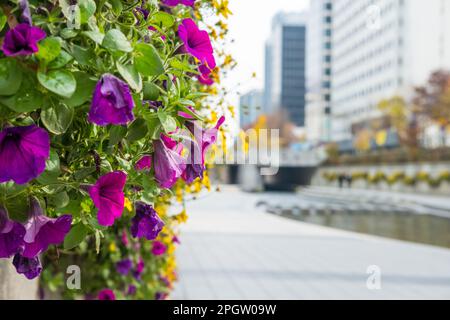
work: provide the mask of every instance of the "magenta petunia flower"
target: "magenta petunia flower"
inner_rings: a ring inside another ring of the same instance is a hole
[[[142,157],[138,160],[135,165],[135,169],[138,171],[150,170],[152,165],[152,158],[150,155],[146,155]]]
[[[178,29],[178,34],[180,38],[184,44],[184,51],[190,54],[198,59],[202,64],[206,64],[209,69],[214,69],[216,66],[214,55],[213,56],[214,51],[211,44],[210,38],[207,32],[199,29],[198,27],[192,19],[184,19]]]
[[[174,7],[180,4],[187,6],[189,6],[193,7],[195,3],[195,0],[162,0],[162,3],[166,5],[167,6]]]
[[[148,240],[154,240],[158,235],[161,231],[164,226],[164,223],[157,214],[151,205],[146,204],[142,202],[135,202],[136,211],[136,215],[132,220],[131,233],[134,238],[145,238]]]
[[[162,135],[160,140],[154,141],[154,163],[155,177],[157,181],[162,188],[171,188],[176,182],[186,168],[186,163],[184,158],[180,154],[182,149],[182,145],[169,138]]]
[[[31,280],[39,276],[42,270],[42,266],[40,260],[38,256],[32,258],[28,258],[21,255],[21,254],[18,253],[14,256],[13,261],[13,265],[15,266],[17,273],[22,274],[24,274],[27,279]]]
[[[135,105],[130,89],[126,83],[113,75],[109,74],[105,74],[98,82],[95,89],[89,114],[89,121],[100,126],[112,125],[124,125],[134,120],[133,109]]]
[[[125,199],[123,190],[126,183],[127,175],[121,171],[115,171],[102,176],[97,180],[96,184],[89,189],[89,193],[98,211],[98,223],[103,226],[113,226],[115,219],[120,218],[124,209],[124,203]]]
[[[122,232],[121,238],[122,244],[126,247],[128,247],[129,244],[128,235],[125,229]]]
[[[25,234],[26,230],[21,224],[14,221],[10,220],[6,209],[0,206],[0,258],[9,258],[19,252],[23,244],[23,238]]]
[[[158,241],[154,241],[152,245],[152,251],[151,249],[152,254],[156,256],[160,256],[164,254],[165,253],[167,248],[166,247],[162,242]]]
[[[29,126],[4,128],[0,133],[0,183],[6,182],[11,180],[18,184],[25,184],[37,177],[45,170],[46,162],[50,154],[50,139],[48,134],[45,130],[34,125]]]
[[[206,85],[210,86],[210,85],[214,84],[214,82],[210,75],[212,71],[207,65],[203,64],[199,66],[199,70],[200,74],[197,77],[198,81],[203,84]]]
[[[186,126],[191,132],[194,136],[195,140],[190,142],[190,152],[185,171],[183,172],[182,176],[185,181],[190,184],[197,178],[202,178],[205,167],[205,157],[208,150],[216,141],[219,130],[226,118],[222,116],[218,121],[215,127],[205,130],[198,126],[196,122],[192,121],[186,121]]]
[[[128,275],[131,270],[133,266],[133,264],[131,260],[129,259],[125,259],[116,263],[116,271],[122,275],[126,276],[127,275]]]
[[[46,37],[46,33],[41,29],[37,27],[31,25],[27,23],[20,23],[12,29],[8,30],[4,38],[2,48],[3,53],[7,56],[11,56],[30,55],[34,53],[38,52],[38,42]]]
[[[72,219],[72,215],[64,215],[54,219],[46,217],[43,213],[43,211],[37,199],[33,197],[30,202],[30,209],[29,220],[25,225],[26,233],[24,237],[24,250],[22,254],[25,258],[33,258],[46,250],[50,244],[57,245],[63,242],[65,237],[71,228]]]
[[[116,297],[114,293],[111,289],[102,289],[98,294],[98,300],[116,300]]]
[[[133,275],[136,280],[140,280],[141,274],[143,273],[145,266],[144,259],[143,261],[142,257],[141,257],[136,265],[134,272],[133,270]]]

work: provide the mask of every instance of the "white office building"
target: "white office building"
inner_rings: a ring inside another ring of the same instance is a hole
[[[332,38],[332,0],[311,0],[307,28],[307,58],[306,71],[307,89],[305,119],[306,136],[307,140],[314,144],[330,140],[330,134],[331,126],[330,122],[331,98],[331,75],[332,71],[331,58],[332,48],[331,44]]]
[[[352,139],[352,124],[381,116],[376,106],[381,99],[400,94],[408,98],[412,91],[413,86],[424,84],[432,72],[438,69],[450,69],[450,0],[333,0],[332,28],[332,72],[331,87],[332,137],[334,141],[343,141]]]

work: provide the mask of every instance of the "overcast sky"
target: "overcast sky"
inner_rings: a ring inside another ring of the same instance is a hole
[[[234,43],[230,45],[227,49],[237,61],[238,65],[225,81],[229,88],[236,88],[240,82],[239,91],[244,93],[250,89],[259,88],[263,88],[264,82],[264,44],[270,33],[271,23],[272,18],[278,11],[293,12],[299,12],[308,8],[309,0],[230,0],[230,8],[233,14],[229,20],[229,27],[230,31],[229,38],[234,39]],[[235,95],[230,97],[233,104],[238,107],[238,97]],[[256,79],[251,79],[252,72],[256,72]]]

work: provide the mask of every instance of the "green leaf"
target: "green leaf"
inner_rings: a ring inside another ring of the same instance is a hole
[[[109,145],[112,146],[117,144],[126,136],[127,132],[127,128],[123,126],[112,126],[112,128],[110,130],[110,134]]]
[[[69,196],[68,196],[67,192],[63,191],[63,192],[58,193],[49,197],[48,202],[49,200],[49,205],[56,209],[60,209],[65,207],[69,204],[70,200]]]
[[[45,109],[41,112],[41,119],[46,128],[52,133],[58,135],[65,133],[70,126],[73,120],[74,114],[74,109],[69,107],[63,103],[59,103],[59,104],[49,108]]]
[[[164,112],[158,112],[158,117],[160,120],[161,124],[164,129],[165,132],[167,133],[174,132],[177,128],[177,124],[174,118],[170,115]]]
[[[14,94],[18,91],[20,87],[22,82],[23,76],[22,70],[18,66],[16,60],[10,59],[0,59],[0,95],[10,95]]]
[[[49,63],[47,67],[50,69],[58,69],[63,67],[73,60],[73,58],[70,54],[65,51],[62,50],[58,56],[54,60]]]
[[[143,119],[136,119],[131,125],[128,130],[127,139],[129,142],[133,142],[139,140],[143,138],[147,135],[148,131],[147,122]]]
[[[111,50],[115,51],[130,52],[133,50],[129,42],[126,37],[120,30],[116,29],[110,29],[106,34],[103,40],[102,45],[104,47]]]
[[[105,35],[98,31],[86,31],[82,33],[96,43],[100,45],[102,44],[104,39]]]
[[[61,8],[64,15],[67,19],[67,24],[68,28],[75,29],[79,29],[81,25],[81,11],[79,5],[75,4],[76,5],[72,5],[70,0],[59,0],[59,3]]]
[[[71,54],[80,65],[86,66],[90,66],[93,59],[95,57],[93,52],[91,49],[82,47],[77,45],[72,45],[70,49],[71,53]]]
[[[36,54],[36,57],[45,64],[47,64],[55,59],[60,55],[61,51],[61,46],[60,42],[57,38],[53,37],[48,37],[38,43],[39,50]]]
[[[152,18],[152,23],[153,23],[159,26],[161,25],[167,28],[169,28],[173,26],[175,22],[175,17],[172,15],[162,11],[158,11],[160,12],[155,13]]]
[[[145,82],[143,88],[143,96],[144,100],[152,101],[156,101],[158,98],[160,94],[160,90],[159,89],[156,85],[151,82]]]
[[[61,172],[60,169],[60,160],[58,154],[55,150],[51,149],[50,151],[50,155],[49,159],[47,159],[46,163],[46,167],[45,171],[36,179],[42,184],[50,184],[56,182]]]
[[[84,167],[86,168],[82,168],[76,171],[75,170],[74,176],[75,180],[80,181],[84,180],[84,179],[92,174],[96,171],[96,168],[94,167]]]
[[[64,240],[64,249],[66,250],[70,250],[78,246],[86,237],[88,235],[89,229],[81,223],[79,223],[72,227],[70,231],[66,236]]]
[[[80,8],[81,21],[82,25],[83,23],[87,23],[90,17],[93,16],[96,10],[96,4],[94,0],[78,0],[78,4]]]
[[[60,34],[63,39],[70,39],[76,37],[78,35],[78,31],[71,28],[65,28],[63,29],[62,29]]]
[[[135,46],[136,52],[135,62],[137,70],[145,76],[157,76],[164,73],[164,68],[163,63],[155,48],[151,45],[143,43],[139,43]]]
[[[197,73],[197,72],[193,66],[191,65],[186,61],[181,61],[178,59],[174,58],[170,60],[170,66],[171,66],[176,69],[186,72],[192,72]]]
[[[47,73],[45,73],[38,71],[37,76],[40,84],[50,91],[51,91],[61,96],[68,98],[72,96],[76,89],[76,81],[74,77],[71,72],[64,70],[52,70]]]
[[[115,15],[118,16],[120,15],[123,10],[123,6],[121,0],[111,0],[109,1],[112,5],[112,8]]]
[[[116,65],[118,70],[120,74],[126,81],[130,86],[133,89],[139,93],[142,89],[142,79],[140,75],[136,69],[135,66],[130,64],[125,66],[117,62]]]
[[[44,100],[42,93],[40,91],[36,90],[37,84],[33,77],[29,76],[25,76],[19,89],[15,95],[8,97],[0,98],[0,102],[2,103],[12,110],[18,112],[30,112],[42,107]]]
[[[146,119],[148,130],[149,128],[149,135],[150,139],[155,140],[159,139],[161,132],[161,123],[159,119],[154,117]]]
[[[8,199],[5,204],[6,207],[8,211],[10,218],[16,221],[24,222],[26,221],[28,217],[29,205],[28,199],[26,194],[20,194],[19,196],[12,198]]]
[[[64,103],[70,107],[78,107],[91,100],[96,84],[95,80],[91,79],[89,75],[83,72],[75,72],[73,74],[76,80],[76,90],[70,98],[64,100]]]
[[[1,32],[6,24],[7,20],[7,18],[5,14],[4,14],[2,9],[0,9],[0,30]]]

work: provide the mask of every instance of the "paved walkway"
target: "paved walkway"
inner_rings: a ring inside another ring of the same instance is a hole
[[[255,207],[257,202],[273,197],[294,198],[298,195],[248,194],[242,193],[232,187],[224,187],[222,192],[209,195],[189,204],[190,218],[182,231],[181,242],[178,252],[180,279],[172,296],[173,299],[378,299],[450,299],[450,250],[363,235],[306,224],[265,213]],[[368,276],[367,267],[377,265],[381,271],[381,290],[369,290],[366,284]]]

